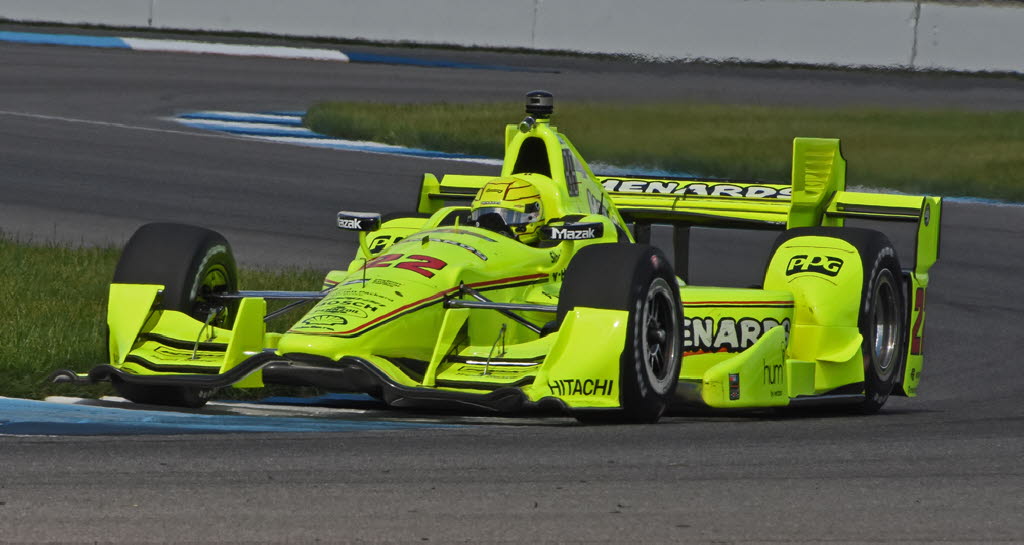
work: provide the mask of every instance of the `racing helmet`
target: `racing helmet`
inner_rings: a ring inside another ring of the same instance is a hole
[[[522,179],[510,177],[492,179],[480,189],[472,202],[470,219],[478,226],[503,234],[527,244],[531,244],[539,240],[539,229],[543,222],[543,215],[540,191],[532,184]]]

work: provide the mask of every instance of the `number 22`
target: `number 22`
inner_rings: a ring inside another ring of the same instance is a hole
[[[440,270],[447,266],[447,263],[439,259],[427,256],[419,255],[387,254],[374,259],[367,263],[366,268],[394,267],[415,272],[428,278],[432,278],[436,271]]]

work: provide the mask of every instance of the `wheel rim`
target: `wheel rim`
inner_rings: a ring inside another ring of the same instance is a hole
[[[893,276],[889,270],[883,270],[879,276],[872,298],[872,308],[873,338],[871,358],[871,363],[879,377],[885,379],[891,374],[896,366],[896,358],[898,342],[899,320],[897,309],[897,296]]]
[[[679,360],[680,340],[680,326],[676,309],[676,301],[672,290],[664,279],[658,277],[650,286],[647,292],[642,317],[641,333],[644,369],[653,387],[660,393],[668,392],[670,385],[678,378],[674,376],[675,362]]]
[[[193,307],[193,317],[205,321],[214,307],[213,303],[207,300],[208,295],[216,293],[223,293],[227,291],[230,283],[230,278],[226,269],[220,265],[215,265],[205,271],[200,281]],[[214,325],[219,325],[227,322],[229,317],[224,312],[215,320]]]

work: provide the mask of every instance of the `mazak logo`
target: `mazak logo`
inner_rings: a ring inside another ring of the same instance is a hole
[[[796,255],[791,258],[787,266],[786,275],[788,276],[805,273],[816,273],[831,277],[834,277],[838,275],[843,265],[843,260],[839,258],[831,256],[820,256]]]
[[[374,213],[352,212],[342,211],[337,213],[337,224],[338,228],[346,230],[367,231],[365,232],[375,231],[380,227],[381,221],[381,215]]]
[[[362,219],[356,218],[338,218],[338,227],[342,229],[355,230],[362,230]]]
[[[586,240],[598,238],[603,235],[603,227],[599,224],[589,224],[591,225],[581,226],[554,227],[546,228],[545,236],[551,240]]]
[[[552,239],[559,240],[572,240],[591,239],[595,238],[595,229],[591,228],[579,230],[574,230],[567,228],[552,228]]]

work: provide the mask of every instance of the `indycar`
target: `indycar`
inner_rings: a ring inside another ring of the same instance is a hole
[[[347,267],[328,272],[319,291],[241,291],[230,245],[220,234],[202,227],[163,223],[143,225],[126,244],[108,293],[109,361],[83,373],[65,369],[53,373],[54,382],[111,382],[119,395],[138,403],[199,407],[221,387],[256,388],[273,384],[317,387],[326,391],[366,393],[396,407],[461,408],[505,413],[536,409],[565,411],[583,422],[655,423],[670,407],[753,409],[841,403],[866,414],[878,411],[890,396],[916,396],[922,373],[925,306],[930,267],[937,261],[942,202],[938,197],[847,192],[846,165],[837,139],[795,138],[790,184],[710,179],[596,175],[566,136],[552,124],[553,96],[537,90],[528,94],[525,120],[504,127],[505,154],[500,176],[423,175],[413,214],[338,212],[337,227],[358,235],[359,248]],[[685,282],[691,226],[778,230],[761,285],[750,288],[695,286]],[[916,226],[913,264],[906,268],[885,233],[844,225],[850,219],[909,222]],[[650,243],[652,225],[671,225],[675,242],[674,260]],[[284,333],[267,332],[266,321],[300,305],[306,312]],[[290,300],[282,310],[266,312],[271,300]]]

